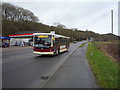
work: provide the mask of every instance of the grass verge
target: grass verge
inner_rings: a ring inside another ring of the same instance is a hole
[[[104,53],[97,48],[95,47],[93,43],[89,43],[88,46],[87,53],[86,51],[86,56],[89,62],[95,76],[96,76],[97,82],[101,89],[102,88],[118,88],[118,64],[112,61],[110,57],[106,56],[105,53]]]
[[[81,44],[79,47],[85,46],[84,45],[88,42]]]

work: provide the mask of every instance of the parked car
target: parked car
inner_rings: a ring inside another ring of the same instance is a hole
[[[9,44],[5,42],[2,42],[2,47],[4,48],[9,47]]]

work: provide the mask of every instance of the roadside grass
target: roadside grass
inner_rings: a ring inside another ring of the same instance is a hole
[[[92,69],[95,76],[97,80],[97,82],[101,89],[102,88],[118,88],[118,64],[112,61],[110,57],[106,56],[105,53],[104,53],[97,48],[95,47],[93,43],[89,43],[88,46],[87,53],[86,51],[86,56]]]
[[[82,44],[78,47],[82,47],[88,42]]]
[[[116,40],[117,41],[110,41],[104,42],[102,41],[98,42],[94,42],[95,46],[102,51],[107,55],[111,57],[113,61],[118,62],[119,64],[120,60],[119,62],[120,58],[119,55],[118,57],[120,50],[119,46],[120,48],[120,42],[119,44],[120,41]]]
[[[116,45],[120,44],[120,41],[118,40],[114,41],[100,41],[94,42],[98,45],[105,45],[114,44],[118,44]]]

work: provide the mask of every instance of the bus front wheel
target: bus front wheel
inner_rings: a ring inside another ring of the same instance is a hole
[[[56,50],[54,53],[54,55],[59,55],[59,50]]]

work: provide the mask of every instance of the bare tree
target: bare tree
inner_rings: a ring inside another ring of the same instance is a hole
[[[37,22],[40,20],[30,11],[26,9],[20,8],[22,7],[15,6],[11,4],[7,3],[2,3],[2,18],[5,19],[15,21],[24,21],[31,22],[29,21]]]

